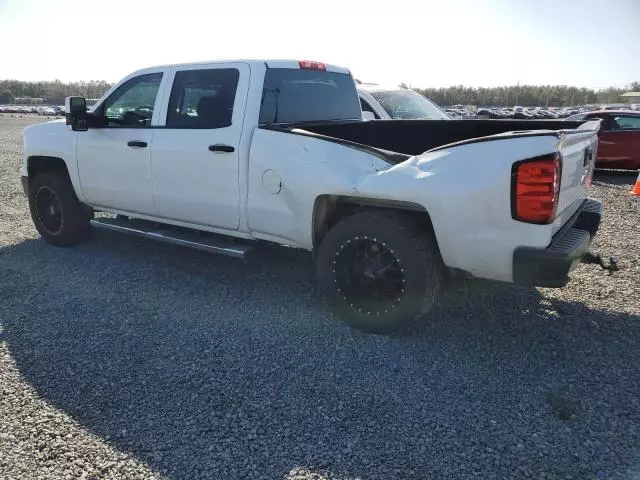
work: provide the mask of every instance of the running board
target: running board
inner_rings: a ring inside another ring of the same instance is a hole
[[[247,245],[235,244],[218,236],[206,236],[209,232],[202,232],[176,227],[140,220],[131,220],[116,218],[98,218],[90,220],[90,224],[94,227],[135,235],[200,250],[244,259],[252,247]]]

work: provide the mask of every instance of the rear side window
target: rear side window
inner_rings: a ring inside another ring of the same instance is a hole
[[[232,122],[233,107],[240,73],[237,69],[227,68],[229,69],[205,69],[180,71],[176,73],[169,101],[166,123],[167,128],[186,128],[203,129],[222,128],[230,126]]]
[[[640,116],[615,115],[612,119],[610,124],[609,129],[614,130],[640,130]]]
[[[361,113],[359,97],[352,77],[348,74],[315,70],[275,68],[271,68],[266,71],[259,122],[263,124],[342,120],[361,120]]]

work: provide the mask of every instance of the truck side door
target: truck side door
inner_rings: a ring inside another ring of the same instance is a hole
[[[152,199],[150,153],[150,148],[154,131],[151,127],[156,105],[160,103],[158,96],[163,77],[163,71],[157,71],[136,76],[125,81],[103,102],[95,109],[93,115],[103,118],[102,127],[92,127],[83,132],[78,132],[76,151],[81,188],[84,194],[91,205],[153,216],[157,213]]]
[[[206,64],[177,67],[174,71],[164,124],[155,131],[151,149],[151,164],[153,180],[153,196],[160,217],[195,224],[233,230],[238,228],[240,215],[239,172],[239,151],[250,72],[249,64],[241,63]]]

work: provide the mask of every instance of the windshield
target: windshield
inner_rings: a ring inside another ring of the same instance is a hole
[[[266,71],[263,91],[260,118],[260,124],[277,123],[310,122],[324,121],[361,120],[361,111],[359,97],[353,80],[350,74],[314,70],[281,68],[270,68]]]
[[[369,92],[382,106],[393,119],[451,119],[448,115],[436,105],[425,97],[414,91],[409,90]]]

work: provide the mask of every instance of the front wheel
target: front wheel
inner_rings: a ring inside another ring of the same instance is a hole
[[[333,312],[346,323],[361,330],[376,333],[389,333],[408,326],[423,312],[429,309],[440,296],[444,267],[433,236],[422,232],[409,216],[394,212],[368,211],[350,216],[342,220],[330,230],[320,245],[317,266],[319,285]]]
[[[29,205],[32,218],[36,228],[46,242],[58,246],[68,246],[84,240],[89,236],[89,214],[76,197],[72,184],[66,172],[60,171],[49,171],[37,174],[29,184]]]

